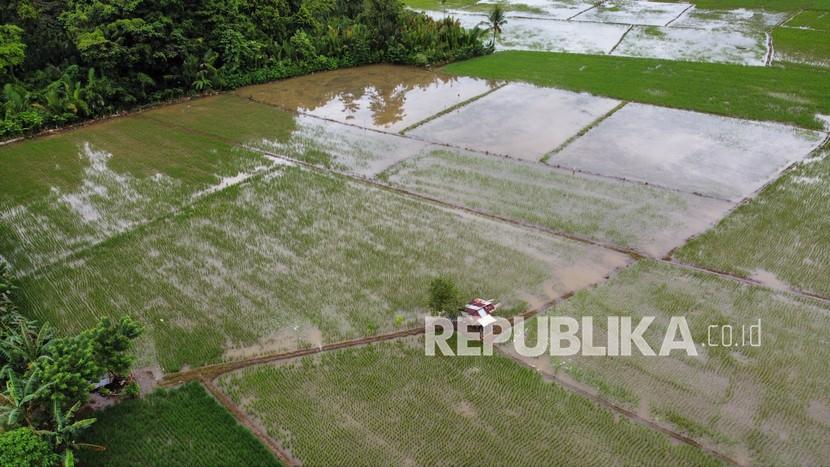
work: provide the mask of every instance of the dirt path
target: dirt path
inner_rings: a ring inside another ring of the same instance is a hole
[[[280,447],[278,443],[264,432],[257,423],[253,420],[243,411],[225,394],[209,380],[201,380],[202,385],[210,392],[217,401],[221,404],[243,425],[271,451],[280,461],[283,465],[290,466],[296,466],[300,465]]]

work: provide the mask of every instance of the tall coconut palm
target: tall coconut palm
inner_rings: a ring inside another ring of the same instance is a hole
[[[488,15],[488,19],[479,24],[485,26],[488,31],[492,32],[492,44],[495,45],[497,37],[502,33],[503,27],[507,22],[506,13],[503,6],[500,4],[495,4],[493,8]]]

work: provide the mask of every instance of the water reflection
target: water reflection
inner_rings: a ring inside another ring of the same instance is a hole
[[[494,82],[464,77],[452,77],[411,67],[384,65],[374,65],[363,67],[326,72],[241,89],[238,94],[293,111],[300,111],[321,117],[371,128],[397,132],[463,101],[484,93],[498,85]]]

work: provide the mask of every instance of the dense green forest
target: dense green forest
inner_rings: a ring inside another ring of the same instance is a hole
[[[229,88],[317,71],[377,62],[404,63],[422,65],[452,61],[486,53],[482,32],[465,30],[452,20],[434,21],[421,14],[406,10],[399,0],[7,0],[0,4],[0,80],[3,84],[0,138],[8,137],[189,94]]]

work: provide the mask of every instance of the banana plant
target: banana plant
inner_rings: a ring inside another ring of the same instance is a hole
[[[51,383],[41,385],[36,375],[33,374],[24,379],[20,377],[13,371],[6,369],[6,391],[0,394],[0,421],[2,421],[6,428],[13,428],[18,426],[24,421],[26,425],[31,426],[31,410],[34,402],[51,387]]]

